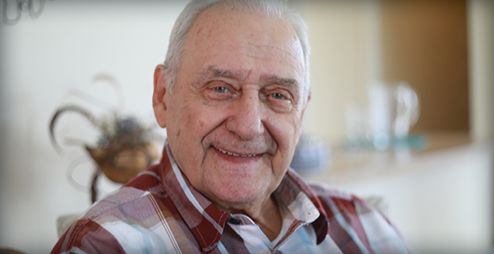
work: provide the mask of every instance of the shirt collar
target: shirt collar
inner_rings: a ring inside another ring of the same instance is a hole
[[[290,204],[289,210],[296,215],[298,210],[298,219],[311,223],[315,231],[317,238],[317,244],[320,244],[327,236],[329,228],[329,221],[323,205],[322,204],[319,197],[315,193],[305,182],[302,178],[295,173],[291,168],[289,168],[282,182],[275,193],[288,193],[291,195],[281,195],[278,197],[283,197],[283,203]],[[318,217],[314,219],[313,212],[319,213]],[[300,207],[307,207],[304,209],[297,209]]]
[[[162,184],[183,219],[192,232],[203,252],[207,252],[213,249],[220,240],[227,220],[230,216],[230,214],[221,210],[193,187],[185,176],[178,167],[171,153],[167,141],[161,161],[161,174]],[[289,168],[282,182],[274,193],[283,206],[287,207],[297,219],[312,223],[317,236],[317,245],[324,240],[328,231],[328,222],[326,214],[320,202],[315,194],[303,180]],[[310,212],[319,212],[320,216],[314,219]],[[294,205],[294,201],[302,202],[302,206]],[[312,202],[312,204],[307,204],[307,202]]]

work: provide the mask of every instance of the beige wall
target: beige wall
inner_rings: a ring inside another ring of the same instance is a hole
[[[309,28],[309,35],[313,52],[310,64],[311,77],[312,99],[307,109],[304,121],[304,132],[317,135],[325,140],[330,141],[333,145],[338,144],[345,138],[346,132],[344,113],[347,106],[353,105],[364,106],[366,102],[366,85],[369,79],[380,78],[381,74],[378,16],[378,9],[375,1],[362,1],[358,0],[342,1],[295,1],[295,7],[299,9]]]
[[[470,70],[470,124],[471,134],[474,140],[479,140],[494,139],[494,1],[488,0],[469,0],[468,5],[469,50],[470,50],[469,64]]]

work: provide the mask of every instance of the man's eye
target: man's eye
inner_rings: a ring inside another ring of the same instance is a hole
[[[213,90],[218,93],[225,93],[230,91],[225,87],[214,87]]]
[[[265,97],[270,106],[273,110],[277,112],[282,113],[290,112],[293,107],[292,102],[293,104],[293,98],[290,92],[286,91],[282,89],[274,89],[270,91],[265,91]]]
[[[280,100],[285,99],[285,98],[282,94],[278,93],[274,93],[270,95],[272,96],[271,97],[275,99]]]
[[[205,90],[204,94],[208,99],[220,101],[226,100],[230,100],[236,96],[236,92],[235,88],[226,83],[218,81],[208,85]]]

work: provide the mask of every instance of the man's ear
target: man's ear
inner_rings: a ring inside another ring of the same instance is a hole
[[[152,99],[153,103],[154,113],[158,123],[162,128],[166,128],[166,118],[167,108],[165,100],[165,96],[168,91],[167,85],[167,81],[165,73],[166,66],[160,64],[155,68],[154,77],[154,90]]]

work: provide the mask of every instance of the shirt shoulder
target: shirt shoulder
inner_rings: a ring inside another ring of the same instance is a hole
[[[307,182],[308,185],[314,192],[318,197],[325,197],[344,200],[349,201],[361,201],[361,199],[349,192],[336,187],[320,183],[314,182]]]
[[[103,253],[107,250],[112,253],[124,253],[130,249],[139,249],[143,250],[156,249],[166,250],[173,247],[177,238],[186,239],[182,232],[178,214],[174,208],[165,191],[161,186],[160,176],[152,168],[142,173],[114,193],[100,200],[93,205],[64,233],[55,246],[51,253],[75,252],[80,253]]]
[[[341,249],[343,253],[356,253],[365,252],[365,250],[371,250],[376,253],[407,253],[410,251],[404,242],[401,235],[395,226],[378,210],[364,200],[351,193],[338,188],[319,183],[309,182],[308,185],[314,192],[319,202],[321,202],[328,219],[329,224],[329,228],[328,232],[330,236]]]
[[[115,192],[98,201],[94,204],[82,215],[81,219],[88,219],[97,221],[106,216],[113,213],[112,210],[121,210],[131,206],[140,205],[137,203],[146,202],[151,196],[161,197],[165,197],[166,195],[165,191],[160,184],[161,180],[159,174],[155,172],[158,165],[156,165],[143,172],[123,186]],[[136,211],[130,211],[124,216],[120,218],[123,219],[133,215]]]

